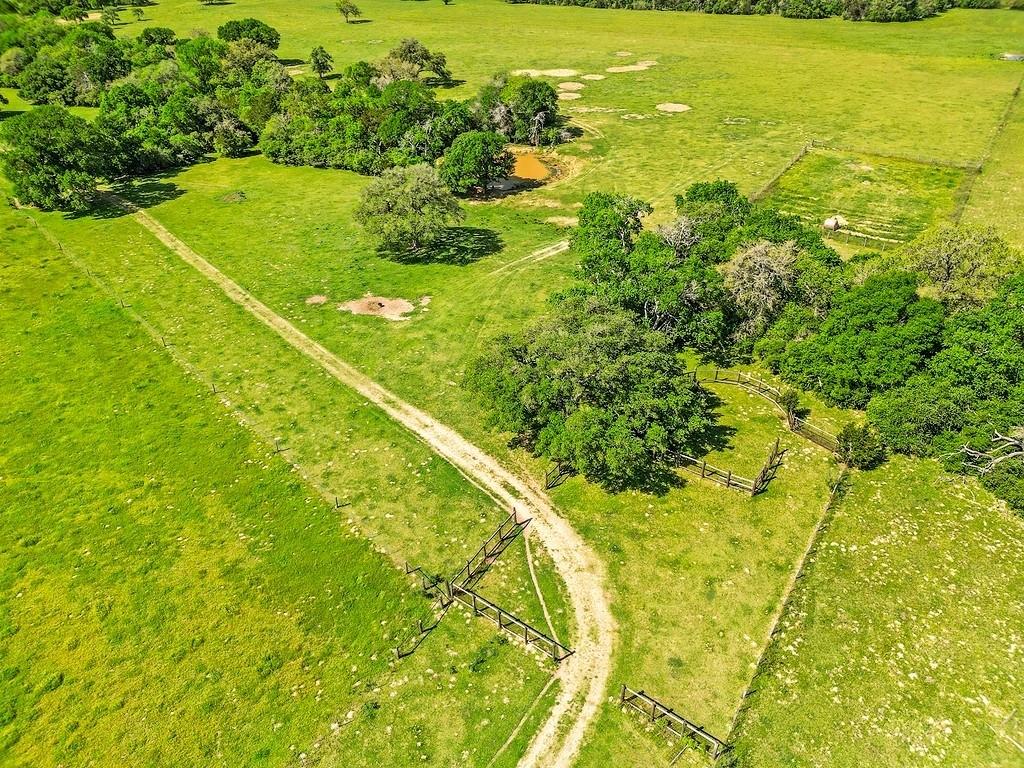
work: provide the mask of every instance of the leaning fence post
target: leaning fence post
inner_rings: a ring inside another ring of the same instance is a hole
[[[727,484],[726,482],[727,487],[731,487],[732,483],[732,472],[730,469],[727,474]]]

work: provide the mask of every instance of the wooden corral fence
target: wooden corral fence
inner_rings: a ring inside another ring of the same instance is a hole
[[[499,629],[522,641],[528,647],[536,647],[552,658],[555,662],[559,662],[572,655],[574,651],[473,591],[455,584],[451,584],[451,594],[454,599],[471,608],[475,615],[482,616],[496,623]]]
[[[529,518],[520,520],[515,509],[509,515],[484,543],[477,552],[468,559],[465,565],[450,581],[455,584],[468,589],[478,582],[498,557],[525,528],[530,522]]]
[[[450,580],[428,575],[419,567],[404,566],[407,574],[418,574],[424,591],[434,595],[431,605],[433,620],[426,622],[419,620],[411,633],[395,646],[396,657],[400,659],[413,653],[436,627],[447,612],[454,600],[453,591],[456,587],[467,590],[478,582],[500,555],[522,531],[530,521],[529,517],[521,521],[514,509],[511,513],[488,538],[477,552],[468,559],[465,566]]]
[[[696,383],[727,384],[738,386],[752,393],[757,394],[772,402],[783,414],[789,429],[833,453],[837,452],[839,447],[836,435],[787,410],[781,403],[782,391],[778,388],[760,378],[744,372],[728,371],[715,368],[710,374],[697,369],[688,373]]]
[[[548,469],[545,475],[545,488],[549,490],[560,485],[569,477],[573,474],[573,469],[561,462],[556,461],[551,468]]]
[[[754,495],[755,484],[753,480],[738,475],[729,470],[725,470],[710,464],[705,459],[698,459],[687,454],[679,453],[677,458],[682,468],[703,478],[707,478],[728,488],[736,489]]]
[[[676,454],[676,458],[682,468],[692,473],[711,480],[728,488],[742,491],[753,496],[764,492],[775,477],[782,462],[785,450],[781,448],[777,438],[769,452],[767,460],[755,478],[751,479],[740,476],[729,470],[722,469],[711,464],[704,460],[682,453]]]
[[[725,749],[725,743],[708,732],[702,727],[675,712],[641,690],[634,690],[623,684],[620,695],[620,707],[628,707],[642,714],[652,723],[660,722],[668,732],[676,737],[689,740],[715,758],[719,757]]]

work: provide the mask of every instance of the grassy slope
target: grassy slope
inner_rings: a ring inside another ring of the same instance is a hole
[[[762,678],[737,746],[741,766],[858,766],[870,755],[870,764],[879,768],[934,765],[1021,766],[1019,745],[1024,739],[1024,719],[1017,705],[1024,697],[1022,628],[1024,624],[1024,577],[1019,569],[1024,553],[1024,522],[1005,511],[972,481],[949,478],[934,463],[897,458],[879,470],[855,476],[850,493],[841,503],[774,647],[772,670]]]
[[[4,208],[4,252],[17,255],[3,263],[2,344],[10,352],[0,375],[5,404],[0,491],[3,509],[19,511],[3,518],[0,608],[0,666],[3,670],[0,764],[41,766],[144,759],[147,764],[281,764],[295,749],[332,764],[422,764],[422,753],[443,764],[484,764],[500,746],[545,682],[549,668],[524,656],[515,646],[498,642],[491,627],[455,612],[412,658],[392,668],[392,645],[426,609],[406,578],[358,536],[348,521],[382,516],[424,497],[453,514],[487,506],[409,438],[372,413],[333,411],[361,435],[345,442],[352,452],[333,473],[335,483],[379,484],[339,514],[265,445],[243,430],[203,386],[183,374],[124,312],[52,251],[23,216]],[[260,339],[252,338],[245,359],[248,375],[259,376]],[[189,301],[187,280],[178,282],[174,293],[194,311],[210,312],[200,299]],[[209,329],[198,329],[220,348],[221,361],[232,343]],[[522,575],[512,572],[495,582],[522,591]],[[331,414],[330,388],[320,388],[320,414]],[[224,381],[222,392],[233,398],[245,388]],[[347,723],[351,711],[353,722],[334,736],[330,722]],[[423,552],[432,551],[430,532],[420,535]],[[433,716],[432,707],[446,708],[443,721]],[[283,349],[265,346],[280,360]],[[131,309],[147,312],[144,299]]]

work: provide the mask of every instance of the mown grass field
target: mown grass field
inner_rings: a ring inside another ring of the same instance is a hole
[[[934,463],[896,458],[880,469],[854,476],[849,494],[840,503],[774,643],[768,669],[759,679],[736,746],[741,765],[790,766],[801,765],[858,766],[866,763],[881,767],[943,765],[1020,766],[1024,730],[1021,629],[1024,625],[1024,577],[1019,569],[1024,550],[1024,525],[973,482],[946,476]]]
[[[142,760],[151,765],[277,765],[305,755],[324,764],[365,765],[469,761],[484,764],[495,754],[546,682],[551,668],[499,639],[491,627],[456,610],[415,655],[395,665],[392,646],[429,613],[411,581],[365,539],[357,519],[382,517],[423,495],[423,513],[443,509],[452,524],[461,507],[485,518],[489,506],[409,438],[374,413],[338,413],[359,434],[332,479],[367,487],[339,512],[263,440],[247,431],[202,383],[186,375],[113,298],[96,288],[40,236],[26,217],[3,208],[5,263],[2,306],[4,419],[0,492],[4,509],[0,663],[3,670],[0,763],[14,765],[106,764]],[[530,610],[521,561],[513,551],[485,586]],[[423,552],[471,546],[447,525],[443,541],[426,526],[416,538]],[[251,376],[261,363],[257,344],[250,344],[245,364]],[[233,386],[225,380],[220,391],[230,400]],[[184,299],[187,280],[174,287]],[[128,308],[142,315],[144,301]]]
[[[961,168],[928,164],[902,158],[886,157],[822,148],[812,148],[773,185],[765,200],[786,213],[798,215],[810,226],[820,227],[829,216],[841,215],[848,221],[847,230],[879,241],[889,247],[912,239],[930,226],[951,218],[955,212],[958,190],[965,184],[967,171]]]

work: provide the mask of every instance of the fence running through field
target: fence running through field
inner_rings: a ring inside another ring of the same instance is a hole
[[[396,656],[400,659],[410,655],[438,625],[453,603],[457,601],[471,608],[475,615],[484,617],[496,623],[499,629],[522,641],[529,648],[537,648],[558,663],[575,652],[472,590],[498,558],[529,524],[530,519],[520,520],[514,509],[452,579],[447,579],[427,574],[422,568],[405,565],[406,574],[418,574],[423,591],[434,598],[430,607],[435,620],[428,622],[418,621],[414,631],[395,647]]]
[[[669,733],[679,738],[686,739],[716,758],[720,756],[726,747],[725,743],[709,733],[705,729],[660,703],[659,701],[641,691],[634,690],[623,684],[620,695],[620,707],[627,707],[640,713],[652,723],[660,722]]]
[[[748,373],[727,371],[715,367],[712,373],[702,372],[699,368],[688,373],[696,383],[716,383],[731,384],[763,397],[773,403],[784,415],[789,429],[835,454],[839,447],[836,435],[789,411],[781,403],[782,391],[773,385]]]
[[[522,641],[527,647],[537,647],[558,663],[574,653],[572,650],[471,590],[452,584],[451,589],[452,597],[472,609],[474,614],[490,619],[502,630]]]

